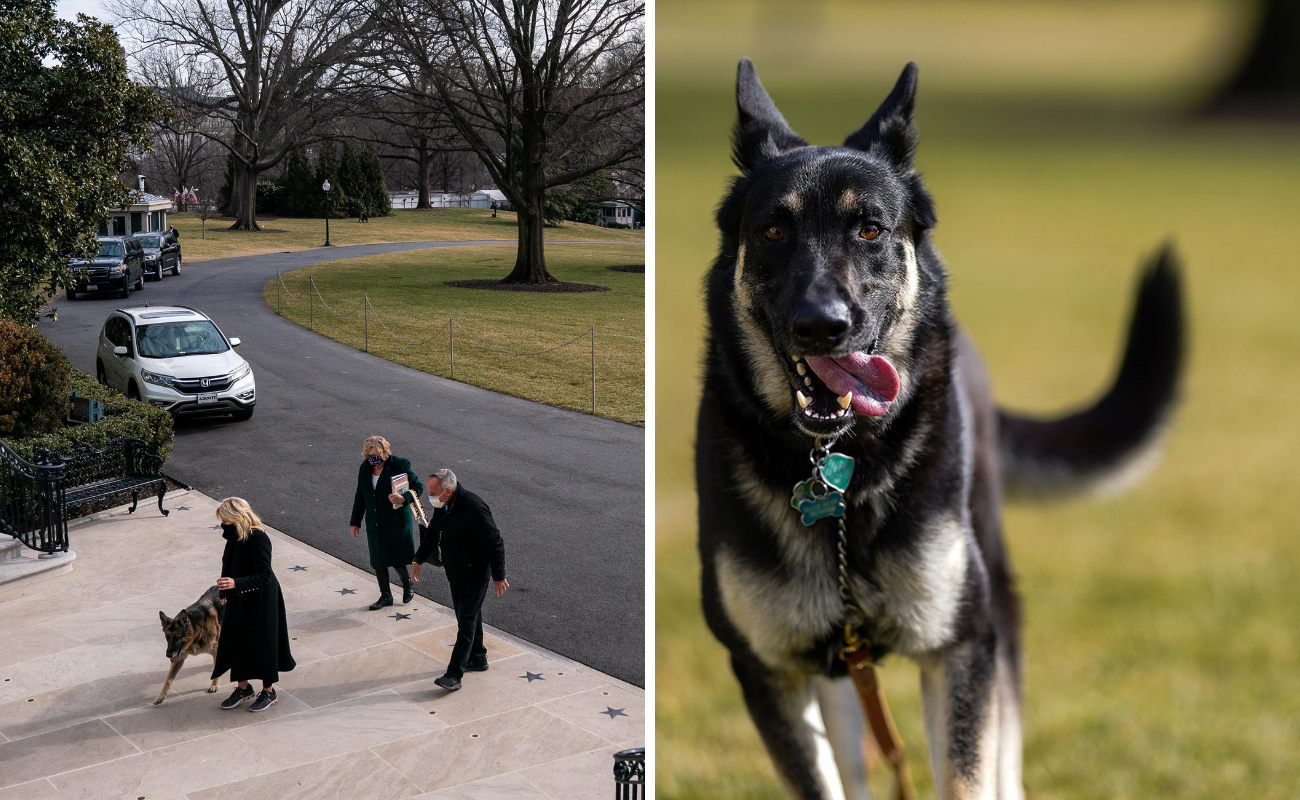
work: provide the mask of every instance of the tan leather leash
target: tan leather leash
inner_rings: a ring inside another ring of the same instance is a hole
[[[870,642],[858,636],[851,619],[865,619],[865,614],[854,604],[848,584],[846,504],[844,498],[854,470],[855,460],[847,455],[829,451],[835,441],[825,442],[819,436],[810,454],[813,469],[811,478],[795,485],[791,500],[792,507],[801,512],[803,525],[810,527],[821,519],[836,517],[838,526],[837,557],[838,587],[845,619],[843,643],[839,655],[845,661],[869,724],[872,735],[896,773],[897,800],[915,800],[916,794],[907,764],[903,745],[878,682],[870,652]]]
[[[874,663],[870,654],[870,643],[858,637],[850,625],[845,624],[845,643],[839,654],[845,661],[867,718],[873,737],[895,772],[897,786],[896,799],[901,800],[915,800],[917,795],[912,782],[902,740],[893,721],[883,691],[876,678]]]

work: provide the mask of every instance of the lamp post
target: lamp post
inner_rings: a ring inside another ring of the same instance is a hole
[[[330,199],[329,192],[331,187],[329,181],[325,180],[322,186],[322,188],[326,195],[326,240],[324,244],[326,247],[331,246],[329,231],[329,219],[331,214]]]

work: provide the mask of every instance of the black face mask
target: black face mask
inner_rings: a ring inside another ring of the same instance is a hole
[[[373,467],[377,467],[383,464],[384,459],[380,456],[375,454],[370,454],[372,455],[367,456],[367,462]]]
[[[228,538],[237,536],[237,529],[235,525],[227,523],[222,523],[221,526],[224,535]]]

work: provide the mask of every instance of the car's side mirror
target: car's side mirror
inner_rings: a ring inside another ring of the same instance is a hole
[[[240,346],[241,342],[240,338],[236,337],[232,337],[229,341],[232,348]]]
[[[115,356],[126,356],[128,353],[128,349],[123,346],[115,346],[113,350]]]

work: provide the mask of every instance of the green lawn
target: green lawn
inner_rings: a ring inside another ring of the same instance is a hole
[[[723,650],[705,629],[699,607],[691,453],[703,319],[699,281],[717,249],[711,213],[732,171],[728,150],[735,60],[749,54],[792,127],[816,143],[838,143],[872,112],[908,57],[920,64],[918,162],[939,205],[938,245],[950,268],[954,310],[983,349],[1000,404],[1047,413],[1096,397],[1115,368],[1138,262],[1170,237],[1187,260],[1192,349],[1185,401],[1162,462],[1144,482],[1118,498],[1008,508],[1005,525],[1026,614],[1025,783],[1035,798],[1289,798],[1300,795],[1300,601],[1300,544],[1291,500],[1300,429],[1292,398],[1300,392],[1300,330],[1294,305],[1300,294],[1300,147],[1293,128],[1189,120],[1178,112],[1232,52],[1246,23],[1222,3],[1060,2],[809,5],[811,22],[791,23],[775,4],[736,6],[667,1],[657,6],[657,190],[659,195],[657,252],[656,649],[657,796],[664,799],[784,797],[747,716]],[[931,795],[914,666],[894,658],[882,676],[924,797]]]
[[[478,290],[445,286],[445,281],[504,277],[515,262],[515,246],[499,245],[435,249],[340,260],[284,274],[285,291],[273,280],[263,289],[266,303],[286,318],[337,341],[428,373],[448,377],[452,367],[449,319],[492,347],[522,353],[551,348],[577,337],[575,343],[542,355],[526,356],[499,354],[473,341],[458,328],[455,332],[455,380],[589,414],[592,409],[592,356],[590,330],[595,325],[596,415],[631,423],[644,418],[645,378],[644,274],[608,270],[607,265],[644,264],[644,246],[639,243],[547,245],[547,268],[560,280],[606,286],[612,291],[570,294]],[[340,319],[324,309],[319,300],[308,301],[309,275],[328,306],[343,315],[356,308],[367,293],[374,311],[364,317],[359,309]]]
[[[514,212],[500,212],[494,219],[490,210],[467,208],[394,210],[388,217],[372,217],[368,223],[359,223],[354,219],[330,219],[330,242],[337,246],[390,242],[513,239],[517,238],[517,221]],[[184,256],[187,263],[220,258],[309,249],[323,246],[326,220],[282,217],[258,218],[263,231],[230,231],[231,218],[211,218],[204,224],[192,213],[168,214],[168,221],[180,231]],[[645,239],[642,231],[608,229],[585,224],[566,223],[558,227],[545,229],[547,241],[577,240],[638,241]]]

